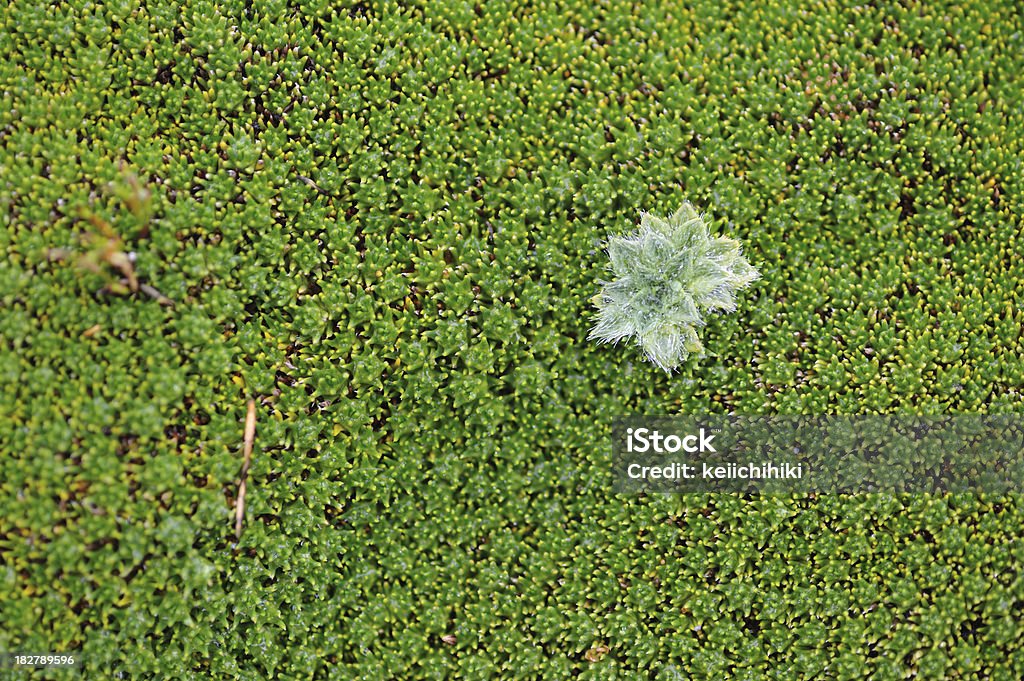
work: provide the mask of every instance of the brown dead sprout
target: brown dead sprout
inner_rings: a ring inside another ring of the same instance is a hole
[[[126,250],[124,242],[109,222],[87,209],[82,209],[79,216],[88,223],[90,229],[81,235],[81,240],[85,251],[75,258],[76,265],[81,269],[101,275],[107,274],[112,270],[118,273],[110,279],[100,292],[115,295],[130,295],[141,291],[162,305],[173,306],[173,301],[149,284],[140,282],[134,267],[135,254]],[[152,216],[151,195],[134,174],[126,172],[124,184],[114,186],[115,193],[122,201],[146,233]],[[52,261],[63,261],[72,256],[74,252],[65,248],[55,248],[48,251],[48,258]]]

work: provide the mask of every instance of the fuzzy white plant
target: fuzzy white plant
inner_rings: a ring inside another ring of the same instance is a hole
[[[697,330],[706,324],[704,317],[709,313],[735,311],[736,292],[747,287],[761,276],[743,255],[740,243],[728,237],[711,235],[702,217],[688,201],[666,219],[642,212],[639,230],[629,235],[612,237],[606,245],[614,280],[601,282],[603,290],[593,299],[598,309],[597,320],[588,337],[609,344],[633,337],[651,362],[670,373],[692,353],[699,353],[704,349]]]

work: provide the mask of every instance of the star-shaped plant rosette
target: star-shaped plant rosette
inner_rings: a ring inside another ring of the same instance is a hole
[[[613,343],[633,336],[651,362],[670,373],[691,354],[704,351],[697,329],[706,325],[704,317],[709,313],[735,311],[736,293],[760,278],[760,273],[743,257],[740,242],[727,237],[711,235],[702,217],[689,202],[685,203],[667,220],[642,212],[639,230],[629,235],[612,237],[606,245],[614,280],[600,282],[603,290],[593,299],[598,309],[597,320],[588,338]]]

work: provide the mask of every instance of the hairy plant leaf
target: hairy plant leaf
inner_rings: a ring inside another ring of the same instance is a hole
[[[639,230],[629,235],[613,237],[606,247],[616,279],[603,283],[603,291],[594,299],[599,313],[588,338],[613,344],[633,336],[648,359],[669,374],[691,354],[702,352],[703,347],[696,329],[705,325],[704,314],[716,312],[730,312],[736,310],[736,292],[747,287],[761,276],[742,254],[740,243],[728,237],[711,235],[702,217],[689,202],[685,202],[671,217],[664,219],[646,212],[641,214]]]

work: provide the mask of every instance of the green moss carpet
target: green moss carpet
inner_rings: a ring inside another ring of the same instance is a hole
[[[1024,677],[1024,508],[1018,496],[617,496],[611,493],[611,420],[624,414],[1012,413],[1023,407],[1024,21],[1017,2],[861,2],[333,2],[325,0],[11,1],[0,9],[0,564],[0,651],[76,653],[77,670],[0,670],[11,678],[523,679],[1018,679]],[[687,199],[706,213],[713,231],[737,238],[762,277],[700,331],[705,351],[668,376],[633,346],[587,342],[611,236],[635,230],[641,210],[669,216]],[[238,504],[248,400],[257,415],[244,503]]]

